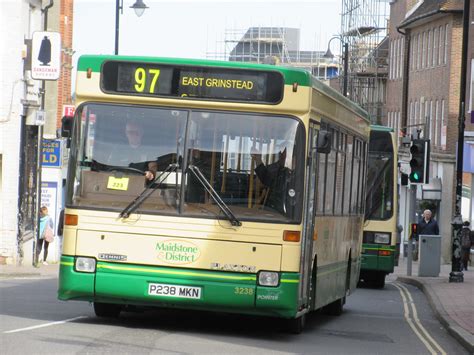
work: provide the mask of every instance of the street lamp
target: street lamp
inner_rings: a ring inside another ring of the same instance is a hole
[[[116,4],[115,31],[115,55],[118,55],[119,39],[119,17],[120,13],[123,9],[123,0],[116,0]],[[134,9],[136,14],[138,17],[142,16],[144,12],[144,11],[149,7],[144,4],[143,0],[136,0],[136,2],[131,6],[129,7]]]
[[[343,57],[343,95],[347,97],[348,95],[347,88],[348,90],[348,43],[343,41],[341,37],[339,36],[334,36],[329,40],[328,44],[328,48],[326,52],[323,56],[325,58],[331,58],[329,59],[335,58],[330,49],[330,45],[333,39],[339,39],[343,45],[344,50]]]
[[[449,282],[454,282],[459,283],[464,282],[464,276],[461,265],[461,248],[462,219],[461,210],[462,188],[464,135],[465,121],[465,113],[467,66],[468,50],[470,38],[469,33],[470,13],[470,1],[465,0],[463,11],[463,24],[462,47],[461,61],[460,82],[459,116],[458,127],[458,139],[456,159],[456,189],[455,212],[452,223],[452,260],[451,271],[449,277]]]

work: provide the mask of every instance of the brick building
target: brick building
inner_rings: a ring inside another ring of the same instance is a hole
[[[24,260],[30,260],[33,252],[33,243],[38,213],[37,208],[38,194],[41,190],[37,183],[38,169],[42,166],[38,151],[39,136],[46,138],[57,138],[56,133],[62,112],[62,105],[71,102],[70,86],[71,74],[73,0],[19,0],[0,2],[0,30],[4,35],[0,47],[0,163],[0,263],[20,263]],[[42,80],[32,80],[29,65],[27,44],[35,31],[45,31],[60,32],[62,42],[61,75],[59,81],[46,81],[44,89],[45,95],[43,105]],[[43,106],[46,116],[46,120],[42,129],[35,122],[36,113]]]
[[[387,87],[387,124],[408,135],[418,135],[431,140],[430,184],[425,186],[418,185],[417,198],[417,211],[421,212],[425,208],[433,209],[440,226],[440,232],[442,236],[442,257],[445,262],[449,262],[451,258],[451,225],[454,204],[456,171],[456,149],[458,134],[462,38],[462,22],[463,0],[393,0],[391,4],[389,36],[390,44],[389,62],[390,66]],[[408,147],[399,145],[400,162],[407,162],[409,158]],[[400,195],[400,211],[407,210],[405,187],[401,186]],[[401,214],[402,225],[407,226],[407,216]]]

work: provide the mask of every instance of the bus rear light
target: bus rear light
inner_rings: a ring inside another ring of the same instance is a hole
[[[389,256],[391,255],[391,251],[387,250],[379,250],[378,252],[379,256]]]
[[[69,214],[65,214],[64,219],[64,224],[66,225],[70,225],[74,226],[78,225],[78,215]]]
[[[293,242],[299,242],[300,240],[300,232],[298,231],[293,231],[285,230],[283,233],[283,239],[284,241]]]
[[[272,287],[278,286],[279,282],[279,273],[277,272],[264,271],[260,271],[258,275],[258,284],[261,286],[274,286]]]

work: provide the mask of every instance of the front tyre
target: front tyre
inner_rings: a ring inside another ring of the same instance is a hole
[[[119,315],[122,309],[121,305],[104,303],[94,302],[94,311],[97,317],[106,318],[117,318]]]
[[[306,314],[303,314],[303,315],[297,318],[287,320],[287,323],[288,331],[293,334],[299,334],[303,331],[306,321]]]

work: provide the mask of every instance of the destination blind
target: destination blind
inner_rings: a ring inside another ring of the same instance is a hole
[[[131,62],[110,61],[103,64],[101,86],[103,91],[109,93],[116,93],[145,96],[168,96],[177,97],[250,102],[275,104],[281,101],[283,93],[283,76],[279,72],[215,67],[204,67],[176,66],[160,64]]]

